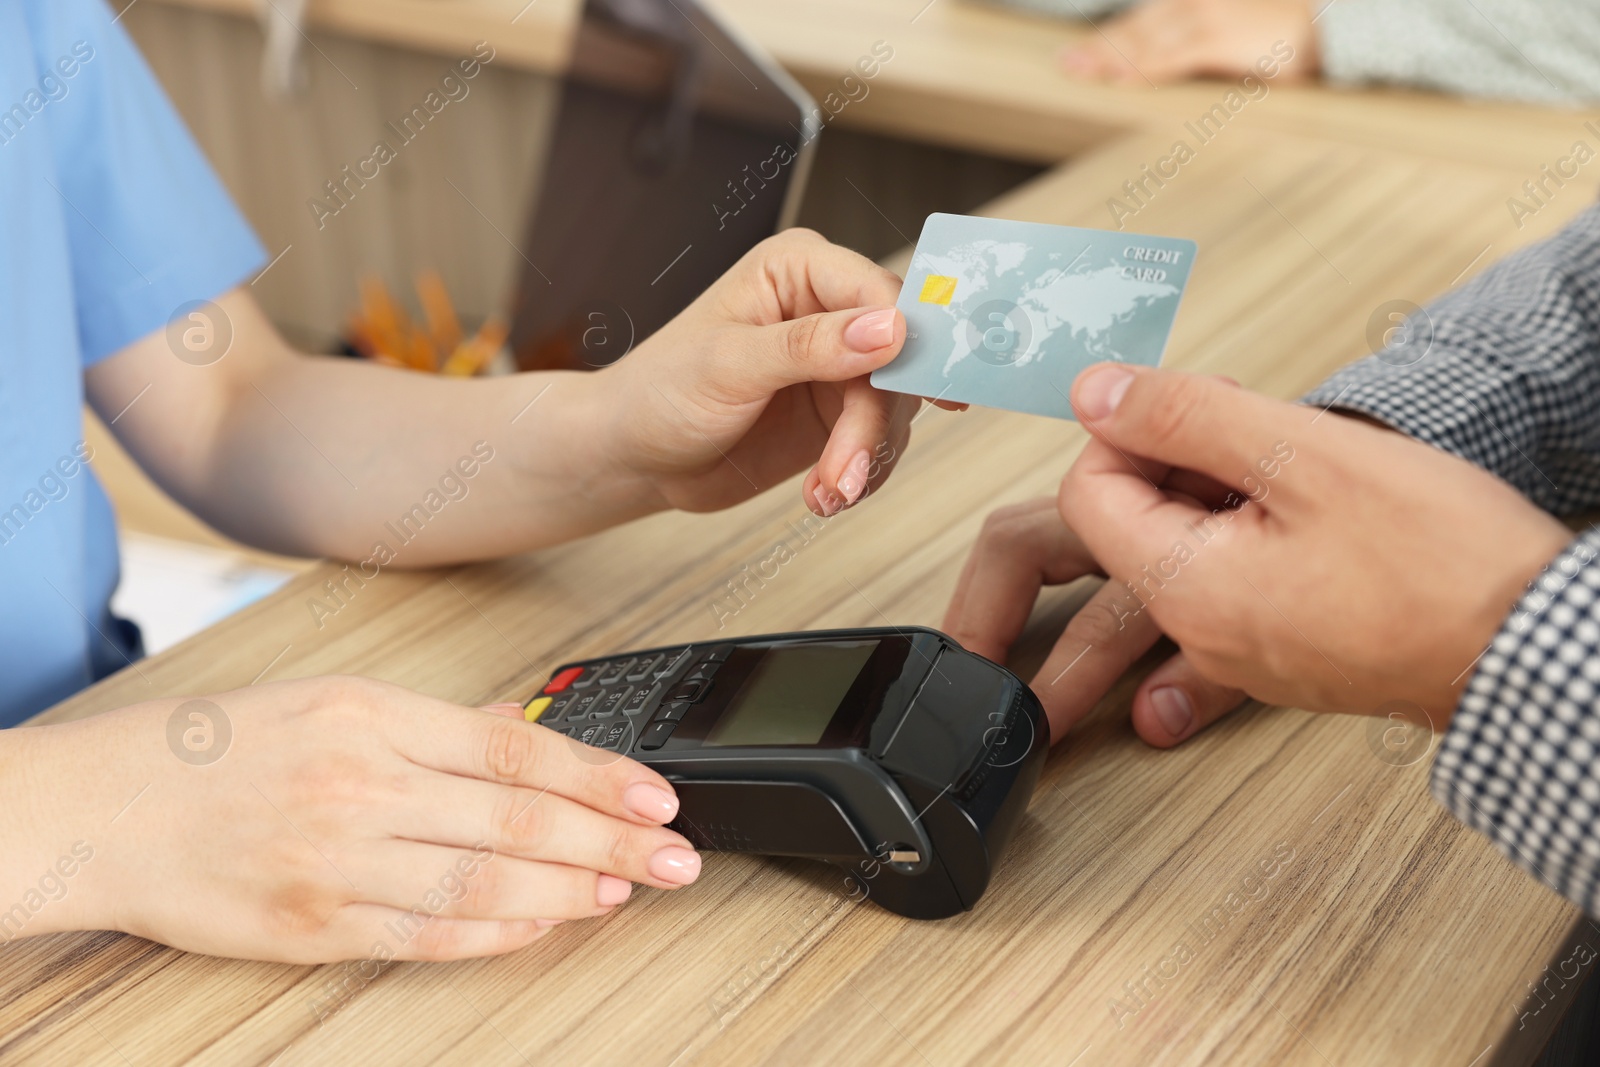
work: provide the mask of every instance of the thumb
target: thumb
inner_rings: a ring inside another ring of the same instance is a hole
[[[1123,453],[1206,474],[1227,486],[1238,486],[1246,478],[1277,469],[1275,460],[1308,425],[1304,408],[1247,391],[1210,377],[1154,368],[1108,363],[1091,366],[1078,376],[1072,387],[1072,405],[1087,430]]]
[[[770,325],[739,328],[739,342],[721,350],[725,354],[706,368],[712,379],[750,399],[762,398],[789,386],[815,381],[838,382],[860,377],[888,363],[900,351],[905,335],[905,322],[893,306],[818,313]]]
[[[1159,748],[1169,748],[1187,739],[1236,709],[1249,698],[1245,692],[1206,679],[1180,651],[1157,667],[1139,686],[1132,700],[1131,717],[1135,730],[1146,743]]]

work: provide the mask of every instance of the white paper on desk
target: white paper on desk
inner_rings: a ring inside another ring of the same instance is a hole
[[[122,576],[111,603],[113,612],[140,625],[147,654],[159,653],[274,591],[294,575],[290,570],[262,565],[233,552],[191,543],[125,532],[121,539]]]

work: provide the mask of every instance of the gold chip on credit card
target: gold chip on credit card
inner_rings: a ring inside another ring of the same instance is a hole
[[[945,305],[949,305],[953,298],[956,286],[957,279],[953,277],[930,274],[925,278],[918,302]]]

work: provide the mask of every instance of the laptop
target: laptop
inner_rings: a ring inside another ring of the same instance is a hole
[[[512,299],[509,343],[520,369],[584,369],[613,363],[684,308],[756,243],[792,223],[822,121],[814,101],[777,65],[694,0],[585,0],[561,86],[559,107],[520,250],[524,261]]]

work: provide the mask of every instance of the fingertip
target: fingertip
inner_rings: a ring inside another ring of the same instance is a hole
[[[675,788],[664,776],[654,769],[646,765],[627,758],[626,763],[634,769],[636,776],[628,788],[635,784],[644,784],[654,788],[667,796],[675,806],[679,801]]]
[[[835,480],[835,493],[844,500],[844,507],[856,503],[867,489],[872,460],[869,451],[863,448],[855,453]]]
[[[812,493],[816,503],[816,513],[823,518],[829,518],[841,511],[845,505],[843,499],[833,492],[825,488],[819,484]]]
[[[1171,748],[1181,743],[1195,732],[1198,726],[1193,697],[1182,688],[1174,685],[1162,685],[1149,689],[1142,688],[1135,696],[1132,719],[1136,733],[1149,745],[1159,748]]]
[[[1097,423],[1113,415],[1133,383],[1135,373],[1128,365],[1112,362],[1102,362],[1090,366],[1079,374],[1072,385],[1070,399],[1074,410],[1092,431]]]
[[[898,348],[898,342],[903,338],[905,326],[903,317],[895,307],[887,306],[846,313],[855,315],[842,331],[843,342],[854,351],[865,354],[881,353]]]
[[[825,517],[820,502],[820,474],[814,466],[804,480],[802,486],[802,501],[811,513],[820,517]]]
[[[1210,680],[1198,672],[1183,654],[1179,653],[1155,669],[1141,684],[1134,697],[1132,715],[1134,726],[1141,738],[1153,747],[1170,748],[1189,740],[1238,708],[1248,698],[1245,692]],[[1184,718],[1185,710],[1190,715],[1186,725]],[[1178,702],[1179,695],[1186,704]]]
[[[841,409],[831,428],[828,440],[816,465],[817,484],[812,493],[822,517],[829,517],[859,502],[876,486],[886,479],[899,450],[892,442],[903,439],[908,420],[906,411],[915,405],[902,404],[902,396],[876,389],[863,377],[846,384]]]
[[[583,755],[593,757],[597,752],[600,756],[611,757],[598,765],[603,778],[592,783],[597,793],[584,803],[616,813],[637,814],[630,801],[639,799],[642,795],[634,790],[641,786],[654,790],[668,799],[669,803],[676,805],[678,800],[675,788],[659,771],[626,755],[588,746],[572,737],[563,737]],[[655,822],[654,813],[648,810],[639,817],[651,822]],[[587,758],[585,762],[590,768],[597,765]]]
[[[702,858],[693,848],[671,845],[658,850],[647,860],[647,870],[663,889],[675,889],[691,884],[699,878],[702,868]]]
[[[1136,714],[1131,719],[1136,735],[1149,747],[1163,750],[1178,747],[1185,739],[1174,738],[1167,734],[1158,726],[1152,726],[1148,717],[1142,717]]]
[[[606,908],[618,906],[630,898],[633,886],[630,881],[603,873],[598,876],[596,888],[596,902],[599,907]]]
[[[661,825],[672,821],[679,811],[679,801],[675,792],[649,781],[637,781],[626,788],[623,793],[623,804],[628,810],[641,819],[651,823]]]

